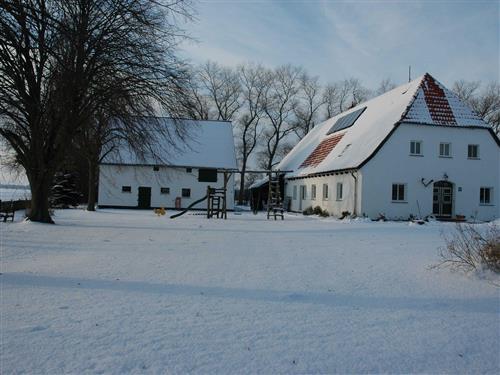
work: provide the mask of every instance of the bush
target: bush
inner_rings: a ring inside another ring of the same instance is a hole
[[[341,214],[340,219],[343,220],[343,219],[348,217],[352,215],[351,214],[349,211],[343,211]]]
[[[312,215],[314,212],[312,207],[310,207],[306,208],[303,212],[303,215]]]
[[[322,210],[320,214],[319,215],[319,216],[324,217],[329,217],[330,215],[328,211],[326,210]]]
[[[500,228],[494,223],[482,228],[476,225],[458,223],[452,233],[447,235],[443,235],[447,246],[440,249],[441,262],[434,266],[434,268],[445,267],[449,267],[456,270],[468,271],[486,268],[495,272],[500,273]]]
[[[321,207],[320,206],[316,206],[315,208],[314,206],[313,213],[313,214],[317,215],[321,215],[323,211]]]

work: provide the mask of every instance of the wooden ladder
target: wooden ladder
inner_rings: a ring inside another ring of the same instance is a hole
[[[273,216],[276,221],[277,217],[281,217],[282,221],[284,218],[284,212],[283,201],[281,197],[280,188],[280,177],[279,172],[275,171],[271,171],[268,175],[269,181],[268,199],[267,206],[267,219],[269,219]]]

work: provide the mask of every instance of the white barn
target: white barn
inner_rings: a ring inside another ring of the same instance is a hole
[[[105,157],[99,167],[98,207],[145,208],[185,208],[195,201],[206,195],[207,187],[222,188],[224,184],[224,172],[230,176],[227,185],[227,210],[234,210],[234,176],[229,173],[237,168],[235,150],[231,123],[223,121],[205,121],[183,120],[182,124],[188,135],[182,139],[178,138],[175,151],[165,146],[164,154],[159,158],[148,157],[140,159],[133,153],[123,147],[118,151]],[[166,118],[161,120],[171,129],[168,133],[175,137],[174,121]],[[206,201],[195,205],[193,209],[206,209]]]
[[[339,216],[344,212],[376,218],[382,215],[390,219],[407,219],[411,216],[420,217],[432,215],[446,220],[465,215],[466,219],[491,220],[499,217],[500,191],[500,141],[491,128],[449,90],[429,75],[425,75],[357,106],[318,125],[294,147],[278,166],[279,170],[293,170],[286,175],[285,195],[291,197],[291,211],[301,211],[309,207],[320,206],[334,216]]]

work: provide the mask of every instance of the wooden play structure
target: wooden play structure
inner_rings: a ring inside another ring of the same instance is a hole
[[[183,215],[187,212],[191,210],[198,204],[206,200],[207,202],[207,212],[206,214],[208,219],[213,218],[227,219],[227,187],[232,173],[242,173],[237,170],[220,170],[223,174],[223,188],[217,188],[208,186],[206,195],[190,204],[189,206],[180,212],[169,217],[173,219]],[[283,204],[283,200],[281,194],[281,185],[280,180],[287,171],[267,171],[246,171],[246,173],[267,173],[269,181],[269,186],[267,206],[267,219],[273,218],[276,220],[279,216],[283,221],[285,208]]]

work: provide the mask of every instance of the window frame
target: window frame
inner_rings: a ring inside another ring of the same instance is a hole
[[[191,188],[181,188],[181,197],[184,198],[190,198],[191,196]]]
[[[439,157],[442,158],[452,158],[452,147],[450,142],[440,142],[439,145]],[[445,150],[445,148],[442,149],[442,146],[448,146],[448,154],[444,154],[443,155],[442,150]]]
[[[311,186],[311,200],[316,200],[316,186],[317,185],[313,184]]]
[[[131,193],[132,191],[131,186],[122,186],[122,193]]]
[[[293,200],[297,200],[297,185],[294,185],[292,189],[292,198]]]
[[[480,189],[479,200],[479,204],[482,206],[492,206],[494,205],[493,198],[493,187],[487,186],[481,186]],[[486,200],[486,190],[488,193],[488,200]]]
[[[407,203],[408,196],[408,192],[407,185],[406,183],[396,182],[391,184],[391,202],[394,203]],[[403,187],[403,196],[401,200],[400,194],[401,192],[400,188]],[[394,199],[394,187],[397,186],[396,191],[396,199]]]
[[[328,201],[329,199],[329,189],[328,184],[323,183],[322,194],[322,200],[324,201]]]
[[[336,187],[336,201],[342,201],[343,199],[343,182],[337,182]]]
[[[171,194],[170,193],[170,187],[160,187],[160,194],[167,195]]]
[[[468,144],[467,151],[467,158],[471,160],[476,160],[480,159],[480,148],[479,144]],[[475,156],[471,156],[470,150],[471,152],[471,147],[475,147],[473,149],[475,148]]]
[[[411,140],[410,142],[410,146],[409,155],[412,156],[423,156],[423,141],[421,140]],[[417,144],[418,146],[419,151],[417,154]],[[413,148],[413,153],[412,151]]]

